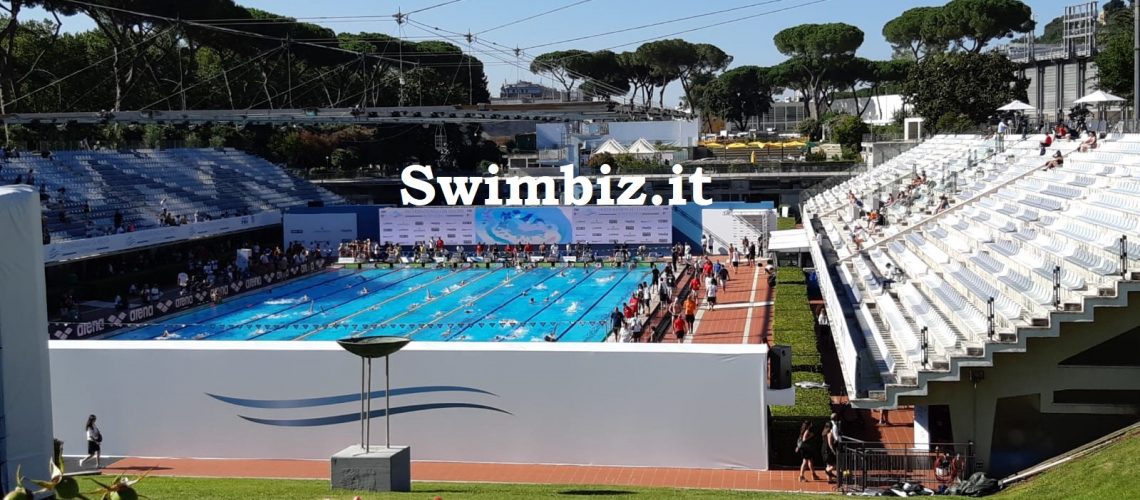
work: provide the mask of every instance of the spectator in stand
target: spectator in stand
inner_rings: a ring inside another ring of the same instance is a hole
[[[1087,152],[1091,149],[1095,149],[1097,147],[1097,143],[1098,137],[1096,131],[1089,131],[1085,140],[1080,143],[1079,150],[1081,152]]]
[[[1053,143],[1053,137],[1051,133],[1047,132],[1044,137],[1039,143],[1040,151],[1039,155],[1043,156],[1046,152],[1047,148],[1051,147]]]
[[[1063,166],[1064,158],[1062,154],[1059,150],[1056,150],[1051,160],[1047,161],[1043,166],[1042,171],[1048,171]]]

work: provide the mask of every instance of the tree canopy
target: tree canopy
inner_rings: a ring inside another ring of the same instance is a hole
[[[836,76],[836,69],[854,57],[855,53],[864,41],[864,33],[857,27],[843,23],[830,23],[826,24],[805,24],[785,29],[775,34],[774,41],[778,51],[790,58],[779,66],[774,74],[778,84],[800,91],[811,105],[810,110],[812,116],[818,118],[822,112],[822,107]]]
[[[945,116],[963,117],[973,124],[983,123],[1000,107],[1015,99],[1026,101],[1028,81],[1017,76],[1018,67],[1002,54],[994,53],[954,52],[929,56],[911,68],[909,76],[903,86],[905,96],[912,105],[917,114],[928,118],[928,123],[938,123]]]
[[[885,39],[897,50],[909,50],[914,60],[921,60],[926,54],[941,52],[945,49],[948,41],[940,30],[942,7],[917,7],[905,11],[899,16],[887,22],[884,26],[882,32]]]
[[[1134,55],[1133,42],[1134,38],[1132,9],[1120,7],[1110,9],[1107,5],[1104,11],[1106,24],[1098,34],[1099,51],[1095,57],[1099,82],[1099,88],[1131,101],[1133,97],[1133,67]]]

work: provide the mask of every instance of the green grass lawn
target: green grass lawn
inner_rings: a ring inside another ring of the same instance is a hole
[[[1140,431],[1134,431],[1127,437],[1103,449],[1055,468],[1024,483],[1016,485],[994,496],[1003,500],[1034,499],[1072,499],[1076,498],[1105,499],[1140,498],[1140,477],[1137,473],[1140,468]]]
[[[438,497],[444,500],[465,499],[514,499],[600,497],[662,499],[713,499],[732,498],[765,500],[787,498],[795,499],[834,498],[834,495],[808,495],[781,493],[739,492],[735,491],[645,488],[614,486],[547,485],[480,484],[470,483],[413,483],[412,493],[378,493],[330,491],[328,481],[310,480],[223,479],[148,477],[137,485],[137,491],[146,497],[157,500],[254,500],[258,499],[273,500],[350,500],[358,494],[363,500],[394,499],[433,499]],[[81,491],[88,492],[98,488],[89,478],[81,479]],[[104,475],[99,481],[112,479]]]

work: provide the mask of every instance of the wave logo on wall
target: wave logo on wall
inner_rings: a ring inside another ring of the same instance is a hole
[[[313,408],[360,401],[362,397],[358,393],[311,398],[293,399],[247,399],[206,393],[211,397],[222,402],[243,408],[280,410],[284,409]],[[262,418],[238,414],[240,418],[258,424],[285,427],[304,427],[325,426],[360,421],[361,415],[359,411],[320,417],[287,419],[279,418]],[[494,411],[510,415],[510,412],[495,407],[475,403],[457,402],[440,402],[395,406],[391,408],[391,415],[441,409],[468,409]],[[391,390],[391,397],[414,394],[459,392],[498,396],[493,393],[479,389],[460,386],[422,386],[396,389]],[[367,417],[374,418],[386,416],[385,408],[372,409]],[[382,399],[386,396],[384,390],[370,392],[369,399]]]

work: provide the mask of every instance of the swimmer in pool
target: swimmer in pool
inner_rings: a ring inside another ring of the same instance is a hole
[[[532,296],[529,300],[529,303],[533,305],[536,303],[534,298]]]
[[[306,295],[308,294],[304,294],[298,301],[302,303],[307,302],[311,299]]]
[[[426,293],[425,297],[426,298],[424,299],[429,301],[433,299],[432,293],[431,293],[429,289]]]
[[[358,293],[361,295],[367,295],[369,292],[366,286]]]

